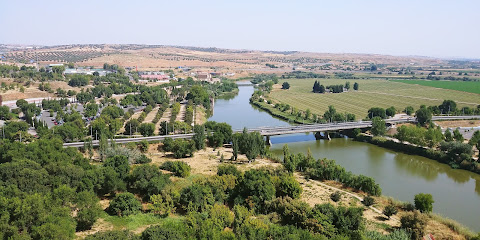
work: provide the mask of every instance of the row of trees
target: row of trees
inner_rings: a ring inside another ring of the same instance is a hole
[[[287,170],[291,172],[295,171],[295,170],[303,172],[310,178],[320,180],[334,180],[344,184],[346,186],[354,188],[375,196],[381,196],[381,191],[380,186],[376,184],[374,179],[363,175],[355,175],[350,172],[348,172],[342,167],[336,164],[334,160],[321,159],[315,160],[310,153],[306,156],[301,153],[296,155],[290,153],[287,145],[283,146],[284,161],[284,165]]]

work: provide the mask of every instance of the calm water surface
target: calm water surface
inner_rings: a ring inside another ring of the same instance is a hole
[[[414,195],[418,193],[429,193],[433,195],[435,201],[434,206],[434,212],[456,220],[476,231],[480,231],[480,175],[462,170],[455,170],[444,164],[419,156],[404,154],[379,147],[368,143],[356,142],[346,138],[337,138],[330,141],[320,140],[315,140],[313,134],[297,134],[272,137],[271,149],[276,155],[283,156],[282,149],[283,145],[287,143],[291,152],[295,153],[302,152],[306,154],[309,148],[315,158],[322,158],[335,159],[337,163],[345,167],[347,171],[372,177],[381,185],[383,195],[390,196],[403,201],[413,202]],[[285,122],[274,118],[267,113],[257,109],[249,104],[249,98],[255,89],[251,86],[240,86],[239,94],[235,98],[228,100],[217,99],[215,103],[214,114],[209,120],[229,123],[234,129],[251,128],[255,127],[289,125]]]

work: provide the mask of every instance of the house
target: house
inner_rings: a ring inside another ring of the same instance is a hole
[[[210,74],[206,72],[197,72],[196,76],[197,80],[202,81],[209,81],[211,78],[211,74]]]

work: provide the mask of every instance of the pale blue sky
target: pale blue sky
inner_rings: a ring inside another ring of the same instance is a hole
[[[340,53],[373,53],[397,55],[419,55],[424,56],[480,58],[480,0],[391,0],[269,1],[256,0],[230,1],[181,1],[177,0],[165,1],[84,0],[80,1],[24,0],[0,0],[0,43],[9,44],[31,44],[50,45],[80,43],[128,43],[195,46],[241,49],[276,50],[289,50]]]

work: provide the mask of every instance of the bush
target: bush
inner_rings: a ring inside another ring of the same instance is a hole
[[[183,232],[182,229],[177,229],[170,227],[155,225],[157,226],[152,226],[147,228],[141,235],[141,240],[177,240],[186,239],[186,237]]]
[[[383,212],[384,216],[385,214],[389,220],[391,216],[396,214],[398,211],[396,207],[392,204],[387,205],[384,209]]]
[[[235,166],[228,164],[222,164],[217,167],[217,174],[218,176],[227,175],[232,175],[237,177],[237,179],[240,179],[242,174]]]
[[[416,195],[415,196],[414,200],[415,206],[415,208],[421,212],[431,212],[433,208],[433,204],[434,202],[433,198],[431,194],[420,193]]]
[[[335,202],[337,202],[341,199],[342,193],[339,191],[337,191],[333,193],[330,195],[331,200]]]
[[[287,196],[292,198],[293,199],[299,198],[303,190],[298,181],[291,175],[284,175],[280,177],[280,180],[278,185],[276,189],[276,193],[277,197],[283,197]]]
[[[169,171],[173,173],[174,173],[175,176],[182,177],[184,178],[189,176],[190,174],[191,167],[186,163],[182,161],[166,161],[168,162],[164,162],[160,167],[161,169]]]
[[[366,196],[363,200],[362,203],[366,206],[368,207],[374,204],[375,204],[375,200],[374,198],[370,196]]]
[[[152,162],[152,159],[149,158],[145,155],[141,155],[140,157],[136,159],[135,163],[138,164],[143,164]]]
[[[150,196],[154,194],[159,194],[164,187],[170,182],[168,175],[162,173],[156,166],[150,165],[142,165],[133,169],[133,170],[129,177],[129,188],[141,194],[146,196]]]
[[[427,223],[427,219],[421,214],[417,211],[416,211],[412,213],[408,213],[402,216],[400,220],[401,224],[401,228],[402,228],[411,233],[411,239],[415,240],[417,239],[421,239],[425,234],[425,228]]]
[[[134,195],[131,193],[127,192],[125,193],[121,193],[116,195],[112,201],[110,203],[110,207],[109,205],[108,211],[112,214],[120,216],[126,216],[137,213],[142,209],[140,201],[136,199]]]

